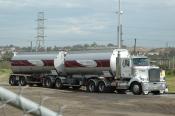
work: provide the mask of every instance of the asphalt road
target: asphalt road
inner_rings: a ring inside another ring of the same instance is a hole
[[[28,98],[34,101],[39,103],[42,99],[47,97],[48,98],[44,103],[43,105],[55,111],[57,111],[62,107],[63,116],[175,116],[175,95],[173,94],[157,95],[148,94],[150,95],[143,95],[137,96],[130,93],[125,94],[107,93],[87,93],[82,91],[62,90],[52,89],[37,87],[29,87],[25,88],[22,94],[23,96]],[[8,105],[3,109],[2,107],[0,110],[0,116],[23,116],[23,112]],[[17,93],[19,93],[19,87],[14,87],[10,86],[7,84],[0,84],[0,86],[4,87],[13,91]]]

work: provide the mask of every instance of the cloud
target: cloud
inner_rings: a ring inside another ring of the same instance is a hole
[[[63,42],[65,38],[70,38],[71,42],[67,39],[69,43],[74,42],[74,40],[80,40],[80,38],[88,38],[85,40],[92,41],[107,41],[112,38],[113,40],[116,36],[117,16],[115,12],[118,6],[118,0],[0,0],[0,22],[1,26],[0,28],[1,32],[0,33],[1,37],[0,38],[7,37],[7,42],[9,38],[16,39],[21,38],[28,39],[35,39],[36,33],[36,24],[37,12],[43,10],[45,11],[46,25],[46,34],[48,39],[61,38]],[[157,37],[158,38],[162,38],[171,34],[171,39],[175,35],[172,35],[174,27],[174,21],[175,17],[173,15],[175,8],[175,0],[121,0],[122,10],[124,10],[124,13],[122,17],[124,37],[124,39],[133,38],[142,38],[148,36],[151,38]],[[162,34],[156,34],[156,36],[153,34],[148,34],[152,32],[155,33],[154,29]],[[163,32],[159,30],[163,28]]]
[[[78,0],[41,0],[43,1],[39,0],[0,0],[0,6],[3,8],[8,8],[13,7],[17,8],[28,7],[49,7],[53,6],[51,7],[56,6],[66,8],[71,8],[80,7],[83,5],[79,4]]]
[[[175,0],[124,0],[122,1],[123,5],[127,6],[125,5],[126,3],[128,7],[129,4],[130,6],[143,7],[147,7],[154,6],[154,7],[158,6],[167,7],[171,7],[175,6]],[[114,0],[117,1],[119,0]]]
[[[50,34],[54,35],[59,34],[66,35],[74,34],[82,36],[86,36],[91,34],[91,35],[95,34],[94,35],[99,33],[104,32],[110,28],[112,24],[111,20],[97,14],[93,16],[85,16],[73,17],[69,17],[65,18],[65,17],[60,18],[52,19],[49,25],[48,26],[48,30]]]

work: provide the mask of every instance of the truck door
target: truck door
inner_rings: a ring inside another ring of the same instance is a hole
[[[63,52],[59,52],[58,56],[56,56],[58,57],[54,59],[54,63],[55,69],[56,69],[58,73],[64,73],[64,61],[65,53]]]
[[[122,59],[121,66],[121,77],[128,78],[132,77],[131,76],[131,68],[130,64],[131,66],[130,59]]]

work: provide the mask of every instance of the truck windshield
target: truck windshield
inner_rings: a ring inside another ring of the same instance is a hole
[[[136,66],[149,66],[149,59],[147,58],[133,58],[133,64]]]

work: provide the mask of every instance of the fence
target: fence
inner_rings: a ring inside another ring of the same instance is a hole
[[[25,116],[29,115],[38,116],[62,116],[62,113],[63,107],[60,108],[58,112],[55,112],[41,105],[49,98],[47,97],[45,97],[38,102],[40,103],[36,103],[28,99],[23,97],[22,94],[24,90],[25,89],[28,87],[23,87],[23,89],[20,85],[19,88],[19,92],[20,93],[16,94],[15,93],[8,90],[2,87],[0,87],[0,103],[1,101],[0,106],[1,111],[0,114],[2,116],[8,116],[6,110],[9,105],[10,105],[16,108],[21,110],[22,111],[22,115]],[[13,114],[9,115],[12,116],[13,116]]]

